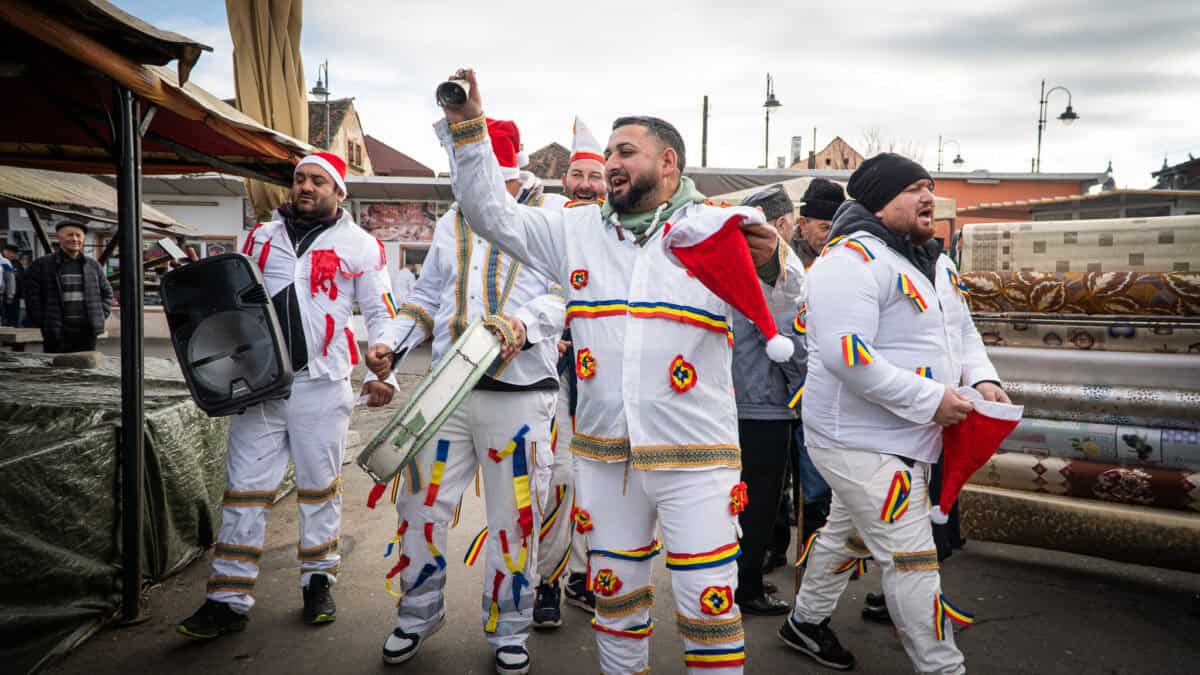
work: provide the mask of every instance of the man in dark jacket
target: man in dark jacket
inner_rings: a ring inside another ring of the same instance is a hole
[[[104,331],[105,321],[112,311],[113,291],[99,262],[82,254],[86,228],[84,224],[66,220],[57,225],[56,230],[60,249],[33,262],[24,276],[24,294],[27,309],[34,325],[41,330],[44,342],[43,348],[46,354],[95,350],[97,336]]]
[[[765,338],[749,320],[736,312],[732,312],[731,321],[734,336],[733,379],[738,412],[739,438],[742,454],[742,480],[747,486],[748,504],[739,516],[742,555],[738,560],[738,585],[735,600],[744,614],[781,615],[788,611],[788,604],[776,598],[763,578],[763,561],[779,507],[789,464],[792,429],[797,418],[796,395],[804,379],[806,357],[804,336],[796,334],[794,323],[799,303],[769,303],[780,332],[793,340],[795,350],[791,360],[781,364],[773,363],[765,354]],[[769,223],[775,225],[784,241],[790,240],[795,223],[792,201],[781,186],[774,186],[747,197],[743,205],[760,207]],[[804,272],[800,259],[788,250],[778,272],[803,278]]]

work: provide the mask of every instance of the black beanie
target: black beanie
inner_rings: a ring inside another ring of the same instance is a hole
[[[813,178],[804,194],[799,214],[804,217],[822,220],[832,220],[838,208],[845,200],[845,196],[842,186],[832,181],[821,178]]]
[[[778,184],[754,193],[746,197],[740,205],[761,208],[767,221],[772,221],[792,212],[794,208],[793,202],[782,185]]]
[[[847,185],[848,193],[872,213],[878,212],[912,183],[924,179],[932,180],[931,176],[920,164],[900,155],[892,153],[882,153],[863,162],[852,174]]]

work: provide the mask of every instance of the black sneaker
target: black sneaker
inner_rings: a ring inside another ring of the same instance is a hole
[[[444,615],[423,635],[414,633],[407,633],[396,627],[388,636],[383,647],[383,662],[392,665],[401,664],[415,657],[422,644],[440,630],[445,624]]]
[[[332,622],[336,619],[336,607],[329,577],[324,574],[313,574],[310,578],[309,584],[303,590],[303,596],[304,604],[302,616],[304,622],[310,624],[320,624]]]
[[[887,625],[893,625],[886,603],[885,594],[867,593],[865,599],[864,606],[862,610],[861,615],[864,620]]]
[[[207,640],[216,638],[223,634],[243,631],[248,621],[248,616],[234,611],[229,604],[209,599],[192,616],[177,625],[178,632],[190,638]]]
[[[565,597],[567,603],[589,612],[594,612],[595,606],[595,594],[587,589],[587,578],[585,574],[581,573],[571,573],[568,578],[564,593]]]
[[[530,658],[527,650],[524,646],[512,645],[501,647],[496,650],[495,668],[498,675],[526,675],[530,670]]]
[[[532,621],[534,628],[556,628],[562,625],[561,600],[561,589],[556,581],[552,584],[542,584],[537,587]]]
[[[855,659],[851,653],[842,648],[835,635],[829,627],[829,618],[818,624],[798,623],[790,615],[779,629],[778,636],[783,642],[794,649],[811,657],[818,662],[834,669],[849,670],[855,666]]]

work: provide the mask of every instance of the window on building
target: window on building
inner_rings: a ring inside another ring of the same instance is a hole
[[[1054,271],[1061,273],[1070,271],[1070,260],[1057,260],[1056,263],[1056,270]]]
[[[1128,264],[1131,266],[1144,266],[1144,253],[1130,253],[1128,256]]]
[[[1190,263],[1185,261],[1186,262],[1174,262],[1172,272],[1190,272]]]
[[[1086,211],[1081,211],[1079,214],[1079,219],[1111,219],[1120,217],[1119,209],[1098,209],[1100,210]]]
[[[1169,205],[1157,205],[1153,206],[1130,207],[1126,208],[1126,217],[1154,217],[1169,216],[1171,209]]]
[[[1175,241],[1175,234],[1174,230],[1163,230],[1158,232],[1157,241],[1160,244],[1173,244]]]

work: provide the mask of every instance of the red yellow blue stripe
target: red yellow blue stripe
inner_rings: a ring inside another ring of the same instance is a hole
[[[970,298],[970,293],[968,288],[965,283],[962,282],[958,274],[953,269],[947,269],[947,271],[951,285],[959,294],[966,298]]]
[[[638,318],[659,318],[676,321],[726,335],[730,329],[725,317],[698,308],[670,303],[652,302],[633,302],[628,304],[628,311],[631,316]]]
[[[911,303],[918,312],[922,313],[926,311],[928,307],[926,302],[913,282],[906,274],[900,273],[898,277],[897,285],[898,289],[903,295],[909,299]]]
[[[934,597],[933,602],[934,630],[936,639],[940,641],[945,639],[945,619],[944,606],[940,595]]]
[[[726,564],[735,560],[739,557],[741,552],[739,543],[735,541],[711,551],[692,554],[667,552],[666,567],[673,570],[692,570],[710,568]]]
[[[635,561],[640,561],[649,559],[659,554],[662,548],[661,543],[656,539],[646,546],[632,550],[600,549],[592,549],[588,550],[589,557],[593,555],[611,558]]]
[[[844,244],[845,247],[858,253],[864,260],[868,262],[875,259],[875,255],[863,244],[857,240],[851,239]]]
[[[570,555],[570,547],[568,546],[559,562],[549,577],[549,578],[543,582],[553,584],[562,576],[566,569]]]
[[[475,537],[468,548],[463,562],[468,566],[473,566],[485,545],[489,530],[485,526]]]
[[[424,534],[428,548],[436,564],[439,569],[445,569],[447,566],[446,560],[434,542],[433,538],[434,532],[434,523],[428,521],[424,526]]]
[[[518,523],[521,529],[522,537],[526,537],[531,534],[533,525],[533,518],[530,485],[530,480],[525,449],[525,436],[531,428],[525,424],[513,439],[516,449],[513,453],[513,483],[518,515]]]
[[[398,314],[398,308],[394,301],[392,294],[389,292],[384,292],[382,295],[383,302],[388,310],[390,318],[395,318]]]
[[[486,633],[493,633],[497,630],[499,615],[498,598],[500,589],[504,576],[503,572],[497,570],[494,576],[488,619],[486,620],[484,629]]]
[[[803,395],[804,389],[804,385],[801,385],[789,400],[788,407],[793,409],[797,407],[800,403]]]
[[[804,565],[809,557],[816,539],[820,532],[819,530],[812,533],[807,540],[802,551],[795,564],[796,567],[800,567]]]
[[[957,625],[964,626],[972,625],[976,620],[973,615],[958,608],[949,601],[943,594],[939,594],[939,599],[943,609],[944,615]]]
[[[843,359],[847,367],[853,367],[857,365],[867,365],[873,362],[873,356],[867,344],[858,336],[854,334],[846,335],[841,337]]]
[[[721,668],[741,666],[745,663],[745,654],[744,647],[724,649],[698,649],[685,651],[685,666],[689,668]]]
[[[405,534],[408,526],[407,519],[401,523],[393,537],[389,541],[384,556],[386,558],[390,557],[394,550],[401,546],[404,534]]]
[[[919,376],[924,377],[930,379],[934,379],[932,368],[927,366],[925,366],[916,368],[916,372]]]
[[[807,334],[806,316],[807,310],[807,303],[801,305],[797,312],[793,325],[794,332],[799,335]]]
[[[641,624],[625,629],[616,629],[603,626],[597,623],[596,618],[593,618],[591,622],[592,627],[597,631],[620,637],[635,639],[644,639],[653,634],[653,621]]]
[[[499,530],[499,536],[503,558],[512,578],[512,591],[515,608],[520,609],[520,595],[522,587],[530,585],[524,574],[528,558],[527,538],[523,538],[521,542],[521,548],[518,560],[515,564],[511,556],[506,530]]]
[[[846,560],[833,570],[834,575],[844,573],[853,569],[857,566],[858,560],[857,558],[849,558]]]
[[[539,541],[543,541],[550,531],[551,531],[561,514],[563,505],[563,501],[560,496],[549,513],[545,515],[539,532]]]
[[[911,475],[909,471],[896,471],[893,477],[879,517],[884,523],[891,523],[896,521],[906,512],[909,505],[911,486]]]
[[[443,477],[448,456],[450,441],[443,439],[437,442],[435,459],[432,466],[426,497],[424,502],[425,506],[433,506],[437,498],[440,488],[440,483]]]
[[[622,316],[628,313],[628,305],[625,299],[610,299],[594,301],[574,300],[567,303],[566,318],[567,325],[574,319],[591,319],[612,316]]]

